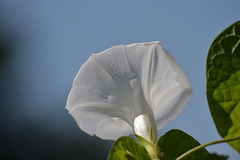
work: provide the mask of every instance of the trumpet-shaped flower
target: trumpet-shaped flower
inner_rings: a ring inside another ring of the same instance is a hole
[[[115,140],[122,136],[136,133],[150,141],[150,128],[152,127],[154,141],[157,139],[157,129],[161,129],[167,122],[175,118],[183,108],[187,102],[191,94],[191,87],[184,73],[180,67],[167,51],[163,47],[160,42],[150,42],[148,43],[138,43],[127,45],[123,45],[115,46],[98,54],[94,54],[83,64],[74,80],[73,85],[68,97],[66,108],[76,121],[78,125],[82,130],[91,135],[95,135],[103,139]]]

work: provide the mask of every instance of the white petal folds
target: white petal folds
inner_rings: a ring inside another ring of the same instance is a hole
[[[74,80],[72,89],[69,94],[66,107],[71,115],[72,115],[81,129],[91,135],[95,135],[103,139],[115,140],[121,136],[128,135],[133,133],[135,118],[141,115],[148,115],[151,122],[156,120],[156,127],[153,123],[153,130],[159,129],[163,127],[167,121],[172,120],[183,108],[187,102],[191,94],[191,87],[185,75],[178,64],[162,46],[160,42],[151,42],[147,43],[139,43],[128,45],[121,45],[110,48],[98,54],[94,54],[83,64]]]

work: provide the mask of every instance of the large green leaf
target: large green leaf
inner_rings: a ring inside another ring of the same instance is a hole
[[[235,137],[240,136],[240,20],[230,26],[226,29],[219,35],[216,38],[213,42],[209,50],[207,58],[207,68],[206,72],[207,82],[207,97],[209,106],[214,122],[219,133],[223,138],[231,138]],[[228,143],[234,148],[240,153],[240,141],[234,141]]]
[[[178,157],[182,155],[182,154],[195,147],[201,145],[195,139],[182,131],[180,130],[175,129],[168,131],[166,134],[159,138],[157,145],[159,152],[160,160],[174,160]],[[209,160],[210,158],[210,156],[208,152],[205,148],[202,148],[184,158],[184,160]]]
[[[124,136],[124,137],[119,138],[114,144],[110,151],[108,158],[108,160],[151,160],[151,159],[146,149],[136,140],[130,137],[128,137]]]

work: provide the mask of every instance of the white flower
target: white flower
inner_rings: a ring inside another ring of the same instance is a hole
[[[163,47],[160,42],[152,42],[148,43],[139,43],[128,45],[123,45],[115,46],[98,54],[94,54],[83,64],[74,80],[72,88],[68,97],[66,108],[76,121],[78,125],[82,130],[91,135],[95,135],[103,139],[115,140],[122,136],[135,133],[149,140],[150,127],[152,127],[155,141],[157,138],[157,129],[161,129],[167,122],[175,118],[183,108],[187,102],[191,94],[191,87],[183,71],[177,63]]]

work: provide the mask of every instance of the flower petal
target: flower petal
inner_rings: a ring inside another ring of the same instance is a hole
[[[169,120],[175,117],[182,109],[191,94],[191,87],[186,77],[173,58],[165,51],[160,42],[151,42],[149,43],[140,43],[128,45],[122,45],[113,47],[98,54],[92,55],[86,63],[84,63],[74,80],[73,86],[68,98],[66,107],[75,119],[81,129],[91,135],[95,135],[104,139],[110,139],[115,140],[121,136],[133,133],[134,123],[135,118],[141,115],[147,115],[149,122],[154,122],[154,116],[157,123],[157,127],[160,128]],[[153,130],[157,130],[155,124],[152,124]]]
[[[125,48],[128,55],[136,55],[134,56],[130,56],[129,60],[133,70],[137,70],[138,71],[145,99],[153,111],[157,126],[157,129],[161,129],[165,125],[167,121],[174,119],[180,112],[183,108],[187,102],[191,95],[191,87],[187,78],[181,68],[177,63],[171,56],[163,47],[160,42],[152,42],[148,43],[127,45]]]
[[[162,128],[167,122],[175,118],[179,114],[186,104],[189,99],[191,95],[192,90],[188,80],[181,68],[177,63],[171,56],[163,47],[159,47],[158,56],[154,58],[155,62],[158,66],[153,72],[155,73],[152,76],[150,89],[152,108],[154,111],[154,115],[157,125],[158,130]],[[162,52],[162,54],[159,53]]]

